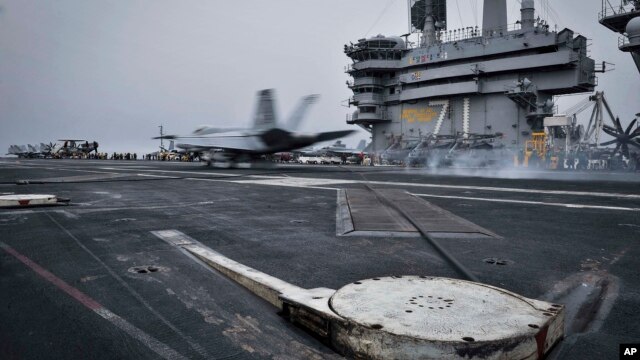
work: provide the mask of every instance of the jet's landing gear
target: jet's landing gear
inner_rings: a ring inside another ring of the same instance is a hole
[[[261,159],[254,160],[252,159],[248,159],[244,161],[231,160],[221,161],[208,161],[207,166],[216,168],[233,169],[272,169],[277,166],[272,162]]]
[[[265,159],[261,156],[244,154],[232,154],[220,152],[210,152],[202,159],[206,160],[207,167],[223,168],[227,169],[231,168],[244,169],[254,169],[252,168],[263,169],[274,168],[276,165],[272,162]]]
[[[233,166],[234,159],[230,156],[221,152],[212,151],[203,154],[202,159],[206,161],[206,167],[228,168]]]

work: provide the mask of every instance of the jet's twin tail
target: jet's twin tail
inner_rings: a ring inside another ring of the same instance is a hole
[[[255,115],[253,125],[253,130],[262,131],[273,129],[282,127],[278,123],[278,119],[275,107],[275,98],[273,89],[266,89],[258,92],[257,97],[257,101]],[[284,125],[283,130],[290,131],[296,131],[299,127],[304,119],[310,107],[318,101],[320,95],[312,94],[302,98]]]
[[[253,124],[253,129],[255,130],[262,131],[272,129],[277,127],[277,121],[274,103],[274,93],[273,89],[266,89],[258,92],[256,111]]]

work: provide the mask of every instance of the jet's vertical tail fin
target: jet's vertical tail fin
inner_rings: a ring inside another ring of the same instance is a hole
[[[174,140],[171,140],[169,146],[168,151],[170,151],[170,152],[174,150],[175,149],[174,146]]]
[[[298,104],[296,108],[287,121],[286,126],[286,130],[293,131],[297,130],[305,116],[309,107],[318,101],[319,95],[309,95],[302,98]]]
[[[365,141],[364,139],[360,141],[356,148],[356,149],[361,151],[365,149],[366,147],[366,139]]]
[[[267,89],[259,91],[257,97],[257,101],[256,112],[254,120],[254,130],[265,130],[277,127],[277,120],[274,105],[274,97],[272,89]]]

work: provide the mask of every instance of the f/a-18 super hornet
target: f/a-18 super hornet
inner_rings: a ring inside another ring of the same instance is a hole
[[[46,158],[51,157],[56,150],[54,143],[45,144],[40,142],[40,145],[33,145],[29,144],[25,146],[11,145],[9,148],[7,155],[14,155],[20,158]]]
[[[367,153],[366,148],[367,147],[366,140],[362,139],[359,143],[356,148],[347,148],[346,144],[339,140],[329,146],[323,147],[319,149],[311,148],[300,149],[293,152],[304,156],[324,156],[328,155],[335,156],[365,154]]]
[[[310,146],[316,143],[338,139],[353,133],[353,130],[346,130],[308,134],[296,132],[310,106],[317,101],[319,95],[311,95],[303,97],[296,109],[289,118],[284,127],[278,125],[274,104],[273,90],[267,89],[258,92],[255,118],[251,129],[225,129],[203,126],[197,129],[193,134],[185,136],[168,136],[156,137],[176,141],[176,147],[191,152],[201,153],[203,158],[210,164],[214,162],[226,162],[233,165],[239,162],[259,160],[264,155],[286,152]]]
[[[63,142],[61,147],[57,148],[55,154],[59,156],[75,156],[83,154],[88,154],[93,151],[97,152],[99,144],[95,141],[91,142],[83,139],[61,139],[57,141]]]
[[[345,143],[344,144],[339,140],[330,146],[320,149],[321,152],[325,152],[334,155],[351,155],[355,154],[366,153],[365,149],[366,149],[367,145],[366,144],[366,140],[362,139],[359,143],[355,148],[347,148]]]
[[[316,164],[314,163],[331,164],[360,163],[363,157],[369,153],[366,150],[367,147],[366,140],[361,140],[356,148],[347,148],[347,145],[338,140],[330,146],[324,147],[320,149],[303,149],[297,152],[300,154],[299,161],[301,163]]]
[[[35,157],[35,153],[30,151],[26,146],[11,145],[8,150],[7,155],[14,155],[19,157],[20,158],[30,158]]]

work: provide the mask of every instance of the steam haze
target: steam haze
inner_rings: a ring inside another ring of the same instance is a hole
[[[398,35],[408,32],[405,0],[334,0],[312,1],[288,0],[202,1],[192,0],[170,1],[50,1],[17,0],[0,2],[0,151],[4,154],[9,145],[46,142],[64,138],[77,138],[99,141],[101,150],[144,153],[156,150],[158,143],[149,139],[158,134],[158,125],[163,124],[168,134],[188,134],[201,124],[223,127],[249,126],[251,120],[256,90],[275,87],[280,121],[284,120],[302,95],[314,93],[322,95],[301,128],[305,131],[324,131],[357,128],[345,124],[345,115],[353,110],[340,105],[352,94],[345,84],[344,66],[350,61],[342,51],[344,43],[375,34]],[[597,61],[605,60],[616,64],[616,71],[599,75],[599,91],[605,91],[614,111],[627,124],[640,109],[640,77],[629,55],[618,51],[617,35],[597,23],[600,1],[556,0],[550,2],[556,13],[548,13],[548,19],[553,28],[557,19],[561,28],[568,27],[591,38],[591,56]],[[481,25],[482,0],[448,1],[449,28]],[[510,24],[519,18],[519,2],[509,0]],[[566,109],[584,97],[560,98],[560,110]],[[369,135],[361,131],[345,141],[351,146]]]

